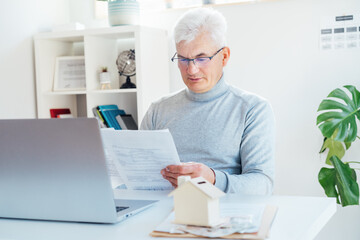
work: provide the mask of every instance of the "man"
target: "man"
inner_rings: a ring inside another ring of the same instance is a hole
[[[207,8],[191,9],[183,15],[175,26],[174,35],[177,51],[171,60],[177,64],[184,82],[187,88],[169,96],[165,97],[151,105],[142,122],[141,128],[150,130],[161,129],[169,129],[174,139],[182,164],[168,166],[160,172],[173,186],[177,188],[177,177],[184,175],[195,177],[201,176],[225,192],[234,192],[246,194],[271,194],[273,189],[274,167],[274,120],[272,110],[268,102],[262,98],[231,86],[226,83],[223,71],[230,57],[230,49],[226,45],[225,37],[226,31],[226,22],[224,18],[219,12]]]

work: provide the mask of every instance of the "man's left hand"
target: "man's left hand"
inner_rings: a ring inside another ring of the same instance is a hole
[[[178,176],[191,176],[191,178],[202,177],[206,179],[208,181],[213,184],[215,183],[215,175],[212,169],[201,163],[189,162],[187,163],[183,163],[180,165],[170,165],[163,169],[161,171],[162,176],[167,180],[176,188],[178,184],[177,185],[177,180]]]

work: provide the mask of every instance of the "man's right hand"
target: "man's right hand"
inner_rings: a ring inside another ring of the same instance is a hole
[[[200,176],[204,178],[208,181],[213,184],[215,183],[215,174],[213,170],[207,166],[201,163],[189,162],[185,163],[180,164],[182,165],[170,165],[160,171],[164,179],[168,180],[172,185],[175,189],[178,185],[177,180],[178,176],[189,176],[192,178],[200,177]]]

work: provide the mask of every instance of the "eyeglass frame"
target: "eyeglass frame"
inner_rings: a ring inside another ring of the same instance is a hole
[[[178,54],[177,53],[176,51],[174,55],[171,59],[172,62],[174,62],[174,60],[179,60],[177,59],[186,60],[187,64],[186,66],[189,66],[189,62],[193,61],[194,66],[198,67],[198,65],[196,65],[195,60],[201,58],[208,58],[209,60],[209,62],[220,52],[226,47],[222,47],[211,56],[209,57],[205,57],[191,58],[193,59],[187,58],[176,58],[174,57]]]

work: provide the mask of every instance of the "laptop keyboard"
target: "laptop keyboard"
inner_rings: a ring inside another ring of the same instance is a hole
[[[129,208],[130,207],[116,206],[116,212],[119,212]]]

